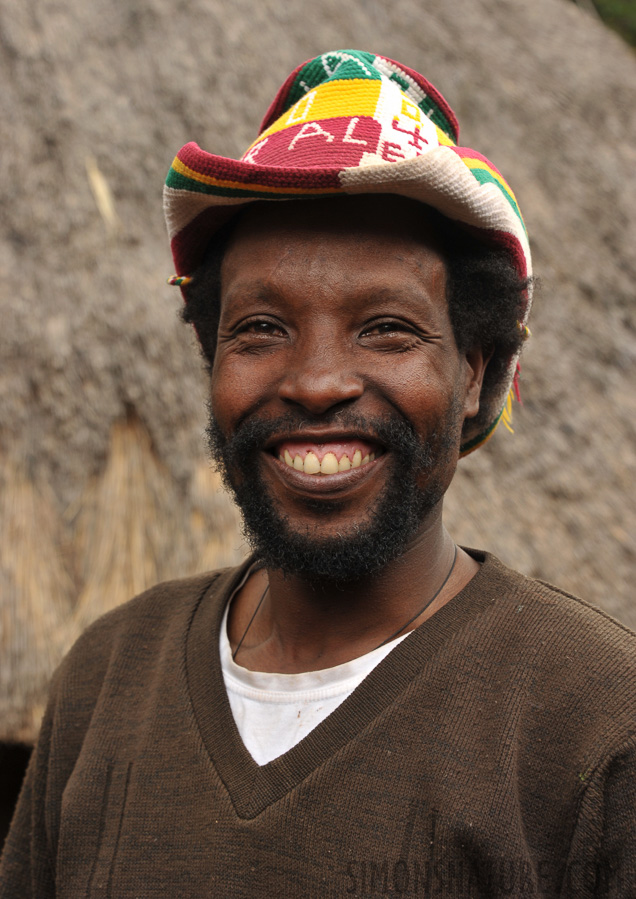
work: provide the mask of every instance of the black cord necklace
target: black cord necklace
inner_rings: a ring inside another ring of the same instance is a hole
[[[440,594],[448,582],[454,570],[458,554],[458,549],[455,543],[452,564],[444,580],[433,596],[429,598],[423,607],[395,632],[380,643],[375,649],[378,649],[398,637],[403,631],[426,611],[434,601]],[[232,660],[235,661],[237,655],[254,620],[269,590],[269,582],[263,592],[254,612],[251,617],[249,622],[232,655]]]
[[[239,650],[266,596],[269,590],[269,582],[265,588],[257,606],[237,646],[232,655],[232,660],[234,661]]]
[[[440,594],[450,579],[456,563],[458,552],[457,546],[455,543],[453,560],[450,568],[444,580],[439,588],[420,610],[399,629],[394,633],[379,644],[377,648],[385,645],[393,640],[412,623],[423,614]]]

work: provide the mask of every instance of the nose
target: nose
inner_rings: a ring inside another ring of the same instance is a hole
[[[279,397],[287,403],[302,407],[306,411],[316,415],[323,414],[334,407],[357,400],[364,392],[363,378],[352,369],[351,351],[347,352],[345,348],[338,349],[325,340],[314,343],[311,347],[305,343],[297,348],[279,385]]]

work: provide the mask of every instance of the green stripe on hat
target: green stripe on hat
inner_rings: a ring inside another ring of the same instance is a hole
[[[261,190],[249,184],[242,187],[229,187],[206,184],[178,173],[171,169],[166,180],[166,187],[178,190],[186,190],[193,193],[230,198],[259,199],[269,200],[278,199],[314,199],[321,196],[332,196],[341,190],[337,187],[325,187],[324,191],[316,190],[304,192],[300,190],[287,190],[283,187],[278,187],[273,190]]]
[[[483,184],[490,183],[494,184],[501,192],[508,202],[519,219],[524,229],[527,233],[526,227],[518,205],[513,197],[507,189],[502,185],[501,181],[494,177],[490,172],[485,169],[471,166],[470,171],[479,183]]]
[[[371,80],[381,80],[381,75],[374,66],[375,55],[364,51],[347,50],[324,54],[311,61],[301,69],[297,76],[288,96],[284,109],[289,109],[308,92],[319,85],[334,80],[350,80],[364,78]]]

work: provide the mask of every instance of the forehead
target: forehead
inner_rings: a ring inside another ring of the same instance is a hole
[[[244,210],[233,231],[223,263],[222,276],[223,294],[231,282],[263,279],[270,281],[307,273],[310,268],[319,270],[324,277],[338,279],[341,284],[355,281],[360,287],[365,283],[403,281],[426,279],[445,282],[444,253],[435,215],[422,204],[406,198],[390,195],[342,197],[317,200],[255,203]]]
[[[307,240],[315,239],[316,234],[331,234],[345,239],[350,234],[354,239],[363,235],[392,243],[399,236],[442,251],[441,238],[435,234],[440,215],[423,204],[411,199],[391,194],[342,196],[312,200],[266,202],[256,202],[245,207],[233,232],[232,245],[248,236],[252,238],[256,235],[264,236],[273,232],[290,232],[306,236]]]

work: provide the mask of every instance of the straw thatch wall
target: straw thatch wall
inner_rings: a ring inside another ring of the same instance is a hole
[[[460,117],[465,140],[483,150],[507,173],[522,201],[543,283],[524,367],[524,409],[517,413],[515,437],[503,433],[464,463],[449,501],[449,521],[458,540],[492,548],[510,563],[586,596],[633,625],[634,508],[627,500],[635,468],[633,375],[636,347],[632,300],[636,274],[635,93],[636,59],[617,37],[566,0],[414,0],[290,3],[279,0],[193,0],[186,5],[163,0],[28,3],[6,0],[0,12],[0,142],[2,355],[0,437],[0,739],[33,738],[47,680],[64,647],[91,618],[156,580],[235,560],[241,552],[234,513],[206,466],[203,449],[205,383],[190,337],[175,317],[180,297],[163,283],[171,268],[161,217],[161,184],[175,150],[189,138],[219,153],[237,155],[248,144],[277,85],[298,61],[330,48],[356,46],[388,54],[420,70],[440,86]]]

